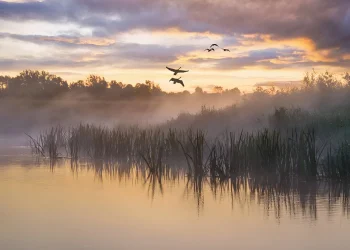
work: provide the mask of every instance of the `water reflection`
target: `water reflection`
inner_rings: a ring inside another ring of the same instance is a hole
[[[348,233],[350,229],[349,210],[349,187],[345,182],[305,181],[298,179],[282,180],[272,175],[262,175],[238,176],[233,179],[221,178],[189,177],[183,170],[166,167],[160,172],[150,170],[142,164],[131,164],[127,162],[112,163],[99,161],[73,162],[65,160],[50,161],[46,159],[35,159],[31,157],[0,157],[0,194],[1,200],[0,249],[102,249],[234,249],[261,249],[265,250],[284,249],[349,249]]]
[[[229,200],[231,209],[249,210],[249,208],[256,205],[262,208],[264,215],[268,217],[273,217],[279,222],[282,217],[296,218],[303,217],[315,222],[318,218],[318,211],[322,211],[326,210],[329,217],[337,213],[337,209],[341,208],[342,215],[348,218],[350,206],[349,203],[349,184],[342,182],[315,181],[307,181],[295,179],[282,180],[275,176],[267,175],[262,175],[238,177],[231,179],[207,178],[202,176],[194,177],[188,177],[184,171],[177,169],[165,168],[162,173],[152,172],[141,164],[132,165],[126,162],[116,163],[112,163],[103,161],[85,162],[79,162],[59,160],[52,162],[53,161],[36,162],[39,166],[48,165],[50,171],[54,172],[56,169],[70,167],[70,171],[73,176],[78,178],[80,173],[84,172],[94,173],[94,180],[98,182],[113,181],[136,184],[140,183],[142,188],[146,191],[147,196],[150,200],[167,195],[169,190],[174,186],[183,187],[183,198],[184,202],[195,202],[198,216],[205,210],[205,201],[209,194],[218,202],[222,200]]]

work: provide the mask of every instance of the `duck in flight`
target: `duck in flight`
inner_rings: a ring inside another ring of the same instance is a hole
[[[179,69],[175,69],[168,67],[166,67],[167,69],[175,73],[173,74],[176,75],[179,73],[185,73],[189,71],[187,70],[188,71],[184,70],[179,70],[182,68],[180,67]]]
[[[230,50],[228,49],[223,48],[223,51],[227,51],[230,52]]]
[[[215,46],[219,47],[218,44],[213,44],[209,47],[211,48]]]
[[[210,52],[212,51],[215,51],[215,49],[213,48],[211,48],[209,49],[204,50]]]
[[[184,84],[182,80],[180,80],[181,78],[182,77],[178,78],[172,78],[168,81],[171,82],[169,81],[173,81],[173,84],[179,83],[180,84],[184,87]]]

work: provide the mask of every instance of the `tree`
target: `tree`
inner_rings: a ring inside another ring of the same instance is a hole
[[[32,97],[48,99],[56,96],[68,90],[68,83],[61,78],[44,71],[38,72],[40,71],[25,70],[15,77],[10,79],[8,82],[8,90],[10,94],[14,96],[27,97]]]
[[[198,87],[195,88],[195,94],[203,94],[203,89],[202,88],[198,86]]]
[[[135,95],[134,87],[130,84],[128,84],[123,88],[122,95],[124,97],[125,97],[129,98]]]
[[[147,84],[137,83],[134,88],[134,93],[135,93],[137,97],[139,97],[143,98],[151,96],[151,88],[150,84]]]
[[[239,96],[241,95],[241,91],[236,87],[232,89],[228,89],[223,92],[223,93],[228,95]]]
[[[344,76],[343,78],[345,81],[346,86],[350,86],[350,74],[347,72]]]
[[[86,87],[94,94],[100,94],[103,92],[105,92],[108,86],[108,84],[104,77],[102,77],[95,75],[90,75],[87,79],[85,83]]]
[[[223,90],[223,87],[219,86],[214,86],[213,91],[215,93],[222,94]]]
[[[110,89],[115,90],[122,90],[124,86],[125,85],[121,82],[118,82],[114,80],[112,80],[109,84]]]
[[[79,81],[71,83],[69,87],[70,87],[71,90],[82,90],[86,88],[85,84],[83,80],[79,80]]]
[[[0,76],[0,91],[5,90],[7,88],[9,80],[10,80],[10,77],[8,76]]]
[[[186,90],[184,90],[181,94],[184,96],[190,96],[190,92]]]
[[[8,81],[9,83],[10,77],[8,76],[0,76],[0,97],[4,96],[6,91],[7,91],[8,85]]]

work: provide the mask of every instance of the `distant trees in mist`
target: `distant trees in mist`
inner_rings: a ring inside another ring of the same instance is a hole
[[[226,89],[218,85],[213,85],[211,92],[204,91],[201,87],[195,87],[193,94],[186,90],[181,92],[167,92],[161,89],[159,85],[147,80],[145,83],[138,83],[134,85],[126,84],[116,80],[108,81],[103,77],[94,75],[88,76],[85,80],[81,80],[69,83],[60,77],[44,71],[25,70],[14,77],[0,75],[0,98],[16,98],[40,100],[48,100],[61,97],[68,93],[78,97],[85,95],[85,99],[115,101],[119,100],[142,99],[146,100],[156,97],[202,97],[203,100],[213,97],[223,97],[227,100],[250,96],[250,99],[255,99],[259,101],[264,97],[274,96],[284,98],[293,94],[304,94],[309,95],[311,92],[320,94],[322,98],[329,93],[333,93],[338,92],[343,94],[350,93],[350,74],[346,73],[342,75],[334,75],[328,72],[321,73],[311,72],[306,74],[304,78],[302,86],[293,86],[281,88],[273,87],[264,88],[258,85],[252,94],[242,94],[238,88]]]
[[[225,95],[240,96],[241,92],[238,88],[228,89],[224,90],[222,86],[215,86],[211,93],[204,92],[202,88],[197,87],[192,95],[189,91],[184,91],[176,93],[163,91],[158,84],[148,80],[143,83],[138,83],[134,85],[124,83],[113,80],[109,82],[103,77],[95,75],[91,75],[85,80],[81,80],[70,83],[60,77],[57,76],[44,71],[25,70],[15,77],[5,76],[0,76],[0,98],[8,97],[17,98],[26,98],[44,100],[62,96],[67,93],[80,94],[87,93],[96,99],[111,100],[116,100],[138,98],[146,99],[158,96],[179,96],[202,95]]]

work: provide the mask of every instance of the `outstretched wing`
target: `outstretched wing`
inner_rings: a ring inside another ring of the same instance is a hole
[[[209,47],[218,46],[217,44],[213,44]]]
[[[177,70],[178,73],[182,73],[189,72],[189,70]]]
[[[177,70],[167,67],[166,66],[167,69],[173,72],[177,72]]]
[[[177,81],[184,87],[184,84],[182,80]]]

